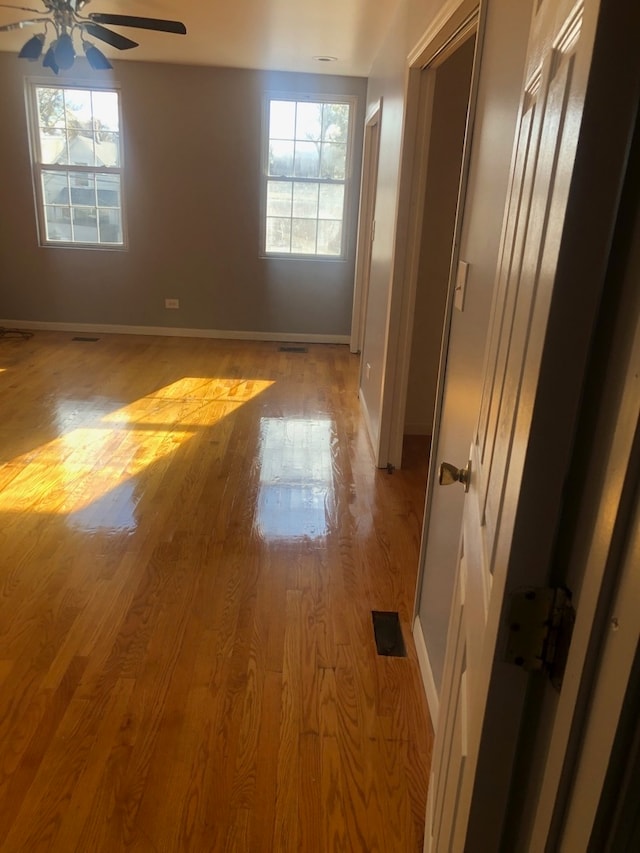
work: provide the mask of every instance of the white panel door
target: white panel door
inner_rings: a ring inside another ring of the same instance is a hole
[[[477,493],[476,478],[472,477],[465,505],[457,574],[455,582],[440,703],[440,711],[429,792],[429,822],[425,849],[434,851],[463,849],[451,844],[464,828],[461,816],[469,809],[470,783],[473,778],[471,765],[480,737],[481,707],[476,707],[482,686],[479,680],[482,670],[481,649],[486,627],[488,605],[493,580],[486,559],[483,527],[479,514],[480,501]],[[472,445],[471,470],[475,470],[478,460]]]
[[[592,23],[600,6],[597,0],[574,3],[563,0],[541,0],[536,5],[529,42],[520,118],[518,125],[485,367],[483,391],[477,429],[472,441],[470,488],[465,498],[456,583],[449,629],[428,806],[425,850],[460,852],[467,847],[467,828],[502,609],[504,592],[511,566],[511,549],[525,465],[531,465],[530,437],[551,304],[574,163],[595,26],[584,27],[586,5]],[[466,460],[447,460],[464,466]]]

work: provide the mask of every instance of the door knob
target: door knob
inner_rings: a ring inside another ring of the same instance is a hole
[[[442,462],[439,469],[439,485],[449,485],[458,482],[463,483],[466,493],[469,488],[471,472],[471,461],[469,460],[466,467],[461,470],[452,464],[447,462]]]

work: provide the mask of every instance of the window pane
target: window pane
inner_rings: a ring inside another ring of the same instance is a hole
[[[40,128],[57,128],[64,129],[65,125],[65,115],[63,90],[59,88],[36,87],[36,96],[38,111],[38,119]]]
[[[348,130],[350,106],[347,104],[337,104],[325,103],[323,113],[323,127],[322,138],[327,141],[342,142],[346,143],[348,138]]]
[[[106,207],[120,208],[120,175],[110,175],[98,174],[96,177],[97,200],[99,206]]]
[[[121,215],[119,210],[111,209],[98,209],[99,235],[99,243],[122,243],[123,239],[121,219]]]
[[[318,223],[318,245],[317,250],[318,254],[337,256],[341,254],[342,250],[342,222],[331,220],[320,220]]]
[[[293,219],[291,225],[291,252],[303,254],[316,254],[316,236],[317,224],[316,220],[302,219]]]
[[[64,89],[66,121],[70,136],[75,131],[82,129],[93,130],[92,121],[92,104],[91,91],[86,89]]]
[[[72,234],[70,216],[70,209],[67,207],[57,207],[45,206],[44,210],[45,214],[46,240],[51,241],[60,241],[71,242],[72,238]]]
[[[66,133],[63,129],[40,129],[41,162],[45,164],[69,164]]]
[[[97,213],[96,208],[84,207],[74,207],[72,210],[72,216],[74,241],[79,242],[87,242],[94,243],[98,242]]]
[[[266,251],[269,252],[290,253],[291,221],[289,218],[282,218],[268,217],[266,224]]]
[[[74,165],[95,166],[94,136],[91,132],[82,133],[71,133],[68,140],[69,156],[68,161],[70,165]]]
[[[293,191],[293,217],[318,219],[318,184],[295,183]]]
[[[71,201],[71,205],[77,205],[96,206],[96,197],[95,176],[91,173],[80,173],[70,172],[69,177]]]
[[[93,126],[95,131],[119,131],[118,96],[116,92],[102,91],[94,91],[92,92],[93,114]]]
[[[321,177],[336,180],[344,180],[346,173],[346,144],[336,143],[322,143],[322,158]]]
[[[52,204],[69,205],[69,194],[67,172],[60,172],[42,171],[42,181],[43,195],[45,204]]]
[[[294,142],[272,141],[269,146],[269,164],[268,175],[275,176],[291,177],[293,174],[294,150]]]
[[[277,217],[282,216],[287,217],[291,216],[292,202],[292,186],[290,182],[274,181],[269,181],[267,185],[267,216],[272,217]]]
[[[296,142],[295,152],[294,173],[296,177],[316,178],[319,174],[319,144],[312,142]]]
[[[293,140],[295,135],[295,121],[296,105],[295,101],[285,101],[271,100],[270,105],[269,136],[272,139],[280,139]]]
[[[119,134],[108,132],[97,132],[95,135],[95,166],[117,167],[120,166],[119,153],[120,145]]]
[[[319,217],[323,219],[331,219],[342,220],[343,216],[344,200],[344,184],[337,185],[320,185]]]
[[[322,131],[322,103],[311,103],[299,102],[297,105],[296,128],[296,139],[301,140],[320,140]]]

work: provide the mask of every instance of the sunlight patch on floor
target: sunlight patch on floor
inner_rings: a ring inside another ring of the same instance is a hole
[[[124,483],[132,481],[151,464],[174,452],[200,430],[209,428],[271,386],[274,382],[259,380],[234,380],[199,378],[184,378],[108,414],[92,412],[90,400],[74,405],[73,401],[60,401],[58,423],[61,428],[71,428],[75,420],[83,422],[44,445],[13,459],[3,467],[20,469],[0,493],[0,510],[14,512],[29,511],[41,513],[72,514],[100,502],[113,514],[118,495],[126,494],[129,510],[124,513],[128,525],[132,525],[132,508],[135,504],[134,486],[123,488]],[[113,500],[105,501],[110,492]]]

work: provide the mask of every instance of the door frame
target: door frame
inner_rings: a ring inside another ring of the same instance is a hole
[[[629,813],[635,813],[637,785],[630,767],[638,754],[638,678],[640,655],[640,577],[637,570],[640,563],[640,426],[640,297],[637,286],[640,269],[640,118],[629,158],[629,171],[622,197],[621,209],[611,254],[613,261],[604,300],[609,310],[602,325],[607,331],[593,360],[599,367],[608,360],[608,368],[602,379],[597,422],[595,445],[597,449],[583,477],[587,483],[603,483],[591,500],[591,494],[585,495],[584,527],[593,531],[584,559],[605,569],[597,604],[600,618],[596,620],[597,669],[588,690],[581,690],[589,695],[580,736],[580,748],[561,820],[554,818],[553,825],[562,824],[562,841],[567,849],[586,849],[587,843],[604,850],[627,849],[632,831]],[[617,502],[618,513],[611,512]]]
[[[606,561],[608,572],[595,605],[606,618],[594,621],[597,627],[599,665],[593,681],[588,702],[584,700],[584,687],[578,708],[580,721],[577,733],[572,730],[573,715],[566,723],[559,710],[558,740],[567,734],[567,740],[575,741],[579,733],[581,745],[574,762],[575,769],[570,782],[564,785],[566,801],[546,803],[545,779],[543,780],[540,807],[536,820],[544,833],[549,825],[555,836],[554,841],[561,841],[567,850],[586,850],[590,841],[609,769],[615,766],[610,759],[621,721],[624,704],[632,687],[633,669],[639,645],[638,614],[640,603],[640,586],[637,569],[640,562],[640,502],[637,485],[638,480],[637,461],[640,457],[640,433],[633,429],[633,417],[637,425],[638,379],[628,370],[620,408],[615,421],[615,439],[610,450],[611,473],[602,492],[596,516],[598,528],[606,536],[593,536],[589,557],[593,561],[602,559],[606,544],[614,558]],[[620,485],[615,481],[620,470],[626,473],[626,492],[635,493],[630,500],[628,494],[620,495],[619,509],[614,525],[610,516],[611,494]],[[640,362],[640,322],[636,321],[634,371]],[[616,588],[615,595],[608,597],[606,587]],[[556,813],[551,820],[547,816],[553,809]],[[560,788],[552,779],[552,790]],[[633,510],[626,504],[634,500]]]
[[[376,462],[379,467],[401,467],[405,416],[413,329],[413,318],[418,282],[422,229],[436,69],[473,33],[477,34],[456,215],[453,238],[452,270],[457,262],[461,230],[461,212],[463,208],[470,162],[471,136],[477,99],[479,59],[481,52],[484,17],[480,0],[449,0],[407,58],[405,86],[405,112],[395,244],[383,379],[379,437]],[[450,285],[442,339],[448,339],[452,301]],[[436,404],[436,424],[437,420],[441,384],[439,380]]]
[[[361,191],[358,227],[350,347],[351,353],[357,353],[363,350],[369,289],[372,245],[375,234],[375,212],[380,144],[380,127],[382,115],[382,97],[369,110],[365,119]]]

